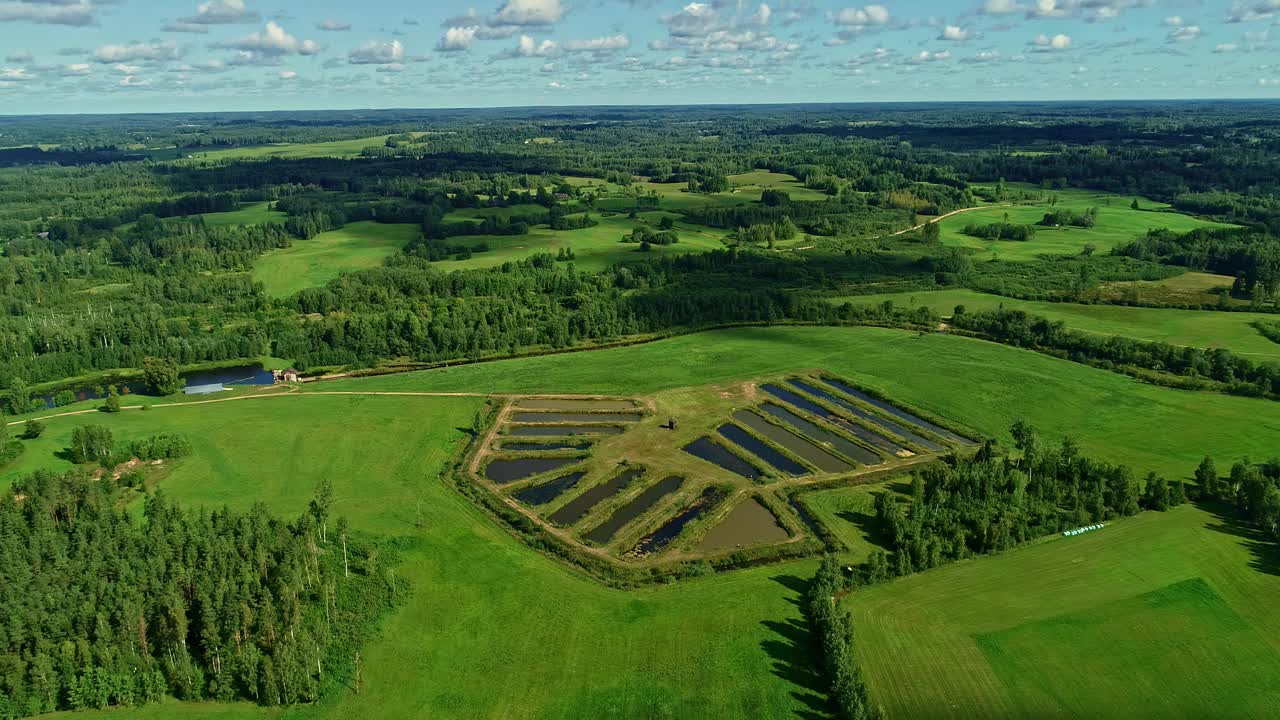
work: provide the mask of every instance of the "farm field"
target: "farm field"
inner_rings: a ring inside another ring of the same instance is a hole
[[[832,301],[859,304],[876,304],[890,300],[900,307],[928,307],[943,316],[949,316],[957,305],[964,305],[967,310],[1017,309],[1063,322],[1069,327],[1088,332],[1205,348],[1225,348],[1237,353],[1259,357],[1280,359],[1280,345],[1263,336],[1250,324],[1259,320],[1274,321],[1277,316],[1263,313],[1223,312],[1028,301],[959,289],[951,290],[844,297]]]
[[[339,229],[322,233],[309,240],[295,240],[291,247],[269,252],[260,257],[254,265],[253,276],[265,284],[268,294],[277,297],[286,297],[306,288],[321,286],[345,271],[365,269],[378,266],[386,258],[400,250],[420,233],[419,226],[411,224],[383,224],[367,221],[351,223]]]
[[[873,697],[891,717],[972,718],[1111,717],[1138,718],[1197,717],[1270,718],[1280,698],[1280,616],[1270,601],[1280,589],[1275,556],[1269,546],[1253,544],[1252,533],[1199,508],[1184,506],[1165,513],[1143,513],[1071,539],[1059,536],[1004,554],[963,562],[853,593],[843,603],[853,616],[858,653]]]
[[[758,170],[749,173],[727,176],[732,188],[729,192],[708,194],[688,193],[686,182],[662,183],[640,180],[625,188],[594,178],[565,178],[566,182],[582,187],[591,186],[601,195],[595,205],[601,209],[625,211],[635,207],[634,195],[638,193],[644,195],[657,194],[662,209],[676,212],[709,206],[735,206],[759,201],[765,189],[785,190],[793,201],[814,201],[828,199],[825,193],[807,188],[792,175]]]
[[[1007,346],[943,334],[922,335],[890,329],[777,327],[736,329],[701,333],[625,348],[494,362],[371,378],[341,380],[305,386],[304,391],[374,390],[401,391],[565,392],[626,397],[691,386],[742,381],[757,377],[819,367],[937,416],[956,419],[984,435],[1008,441],[1007,428],[1020,417],[1029,420],[1052,442],[1069,433],[1087,453],[1172,477],[1187,477],[1206,452],[1212,452],[1221,467],[1243,456],[1268,457],[1276,452],[1269,439],[1280,435],[1280,410],[1270,401],[1209,393],[1193,393],[1144,384],[1125,376]]]
[[[130,709],[131,718],[387,717],[781,717],[821,707],[797,600],[814,562],[799,561],[706,577],[638,591],[609,590],[520,544],[438,477],[444,458],[461,440],[480,398],[324,395],[328,392],[565,392],[642,395],[698,384],[739,382],[764,374],[821,366],[943,417],[958,417],[981,432],[1002,436],[1017,410],[1051,437],[1072,431],[1086,451],[1170,474],[1187,474],[1207,447],[1224,463],[1243,453],[1263,456],[1280,420],[1265,401],[1197,393],[1191,405],[1186,393],[1144,385],[1102,371],[979,341],[868,328],[772,328],[705,333],[628,348],[484,364],[395,376],[318,383],[290,396],[57,419],[20,461],[25,469],[53,457],[77,423],[106,423],[122,440],[173,431],[192,439],[195,453],[167,472],[161,486],[172,498],[187,503],[244,508],[260,500],[284,516],[301,513],[317,480],[329,476],[336,486],[335,514],[347,514],[354,528],[402,537],[402,572],[416,590],[366,650],[365,690],[282,712],[244,705],[168,704]],[[1248,422],[1257,432],[1233,432]]]
[[[597,271],[619,262],[657,257],[666,254],[684,254],[725,248],[721,239],[726,232],[682,222],[675,223],[681,239],[678,244],[666,246],[653,246],[648,254],[639,253],[639,244],[622,243],[621,238],[637,226],[636,222],[621,214],[606,217],[592,213],[599,224],[593,227],[568,231],[555,231],[546,226],[533,227],[527,235],[513,236],[494,236],[486,235],[449,237],[448,244],[475,246],[488,245],[489,251],[475,253],[470,259],[440,261],[437,266],[446,270],[467,270],[500,266],[506,262],[524,259],[538,253],[556,253],[561,249],[572,249],[575,254],[574,262],[579,268],[589,271]],[[653,225],[662,213],[645,213],[645,217],[654,216]]]
[[[189,153],[191,157],[189,161],[214,160],[220,161],[231,160],[246,160],[276,158],[281,159],[300,159],[330,157],[341,158],[359,157],[366,147],[383,147],[390,134],[371,137],[318,143],[294,143],[238,147]]]
[[[201,215],[207,227],[218,227],[238,225],[255,225],[271,223],[283,223],[287,216],[284,212],[269,210],[271,202],[261,202],[257,203],[245,203],[239,210],[219,213],[208,213]]]
[[[944,245],[974,249],[975,259],[984,260],[994,257],[1006,261],[1030,260],[1040,255],[1073,255],[1081,253],[1088,244],[1094,245],[1097,253],[1104,253],[1154,229],[1167,229],[1182,233],[1202,227],[1230,227],[1166,210],[1170,206],[1147,199],[1079,189],[1043,190],[1030,186],[1009,184],[1009,192],[1024,192],[1044,199],[1023,205],[1016,198],[992,207],[965,212],[940,221],[941,241]],[[1004,221],[1006,214],[1010,223],[1036,225],[1036,236],[1030,241],[994,241],[964,235],[962,229],[969,224],[985,225]],[[1047,213],[1057,210],[1069,210],[1082,213],[1090,208],[1098,208],[1097,224],[1093,228],[1043,227],[1037,225]],[[1130,206],[1136,198],[1142,210],[1133,210]],[[1057,197],[1058,203],[1050,205],[1048,197]]]

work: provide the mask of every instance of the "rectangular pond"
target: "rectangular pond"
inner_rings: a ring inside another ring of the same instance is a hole
[[[916,434],[904,426],[867,411],[829,392],[803,381],[796,379],[790,379],[789,383],[809,393],[822,398],[844,409],[855,417],[874,424],[885,429],[910,442],[933,452],[945,452],[945,447],[929,439]]]
[[[530,437],[560,437],[584,435],[614,435],[623,433],[623,428],[616,426],[533,426],[526,425],[522,426],[510,426],[507,430],[508,435]]]
[[[829,378],[823,378],[823,382],[846,394],[938,436],[968,446],[974,446],[976,442],[898,408],[886,402],[858,390],[842,382]]]
[[[486,478],[498,484],[507,484],[557,469],[581,461],[581,457],[571,458],[517,458],[493,460],[486,465],[484,470]]]
[[[790,535],[778,522],[772,512],[759,502],[756,498],[752,497],[734,507],[721,522],[709,530],[697,544],[694,549],[701,552],[711,552],[766,543],[775,543],[785,541]]]
[[[514,412],[511,418],[511,422],[526,423],[583,423],[638,422],[643,416],[637,413],[597,413],[575,412]]]
[[[600,545],[606,545],[619,530],[653,507],[663,498],[679,489],[684,481],[681,477],[671,476],[648,488],[630,502],[618,509],[602,524],[584,535],[584,538]]]
[[[734,414],[734,419],[738,422],[810,463],[825,473],[837,473],[853,471],[854,466],[810,442],[797,436],[783,428],[769,422],[755,412],[743,410]]]
[[[734,424],[725,424],[716,429],[718,433],[735,445],[767,463],[780,472],[794,476],[801,476],[809,473],[808,469]]]
[[[563,441],[553,441],[546,442],[526,442],[514,441],[504,442],[499,445],[500,449],[505,451],[520,452],[552,451],[561,450],[587,450],[591,448],[591,443],[587,442]]]
[[[585,476],[585,472],[574,472],[539,485],[526,488],[512,494],[519,501],[527,505],[536,506],[544,505],[551,502],[568,490],[574,487]]]
[[[624,400],[567,399],[525,398],[517,401],[516,405],[519,409],[530,410],[577,411],[630,411],[636,408],[635,402]]]
[[[882,459],[879,455],[841,436],[805,419],[781,406],[770,403],[766,403],[760,406],[760,410],[793,427],[810,440],[829,446],[837,452],[857,462],[869,465],[878,464]]]
[[[644,473],[644,469],[630,469],[618,474],[606,482],[591,488],[552,514],[548,518],[552,523],[564,527],[572,526],[578,522],[590,512],[596,505],[622,491],[633,481]]]
[[[708,486],[696,500],[653,532],[641,540],[629,554],[634,555],[644,555],[661,551],[677,537],[687,525],[716,507],[724,499],[725,494],[721,489]]]
[[[773,384],[766,384],[762,388],[775,397],[795,407],[806,411],[841,429],[867,443],[894,454],[904,451],[906,449],[886,437],[856,424],[847,421],[834,414],[829,410],[797,394]]]
[[[683,451],[750,480],[754,480],[762,476],[762,471],[749,462],[730,451],[710,438],[703,436],[683,447]]]

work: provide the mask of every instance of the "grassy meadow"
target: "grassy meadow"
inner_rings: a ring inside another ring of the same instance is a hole
[[[268,294],[277,297],[286,297],[306,288],[321,286],[345,271],[366,269],[380,265],[383,259],[399,251],[420,233],[419,226],[411,224],[383,224],[367,221],[350,223],[342,228],[322,233],[309,240],[295,240],[290,247],[266,253],[255,262],[253,276],[265,284]]]
[[[451,237],[447,242],[452,245],[487,246],[489,251],[474,253],[470,259],[440,261],[437,266],[446,270],[480,269],[499,266],[506,262],[522,260],[538,253],[556,253],[562,249],[571,249],[575,255],[574,263],[583,270],[598,271],[617,263],[657,257],[666,254],[680,254],[704,252],[725,247],[721,239],[726,233],[719,230],[677,221],[676,228],[681,240],[676,244],[667,246],[652,246],[649,253],[640,253],[638,244],[624,243],[620,239],[640,224],[620,213],[608,216],[592,213],[599,224],[593,227],[567,231],[555,231],[544,225],[532,228],[528,234],[516,236],[500,236],[480,235]],[[642,213],[654,228],[662,212]]]
[[[392,376],[318,383],[288,396],[51,419],[46,433],[5,476],[41,465],[66,467],[56,456],[77,423],[105,423],[123,440],[164,432],[180,432],[194,444],[194,455],[161,472],[160,487],[181,503],[244,508],[259,500],[285,516],[302,512],[316,483],[327,476],[336,486],[335,514],[347,514],[354,528],[403,538],[402,572],[415,591],[363,653],[365,689],[285,711],[250,706],[172,703],[128,710],[130,718],[425,717],[454,718],[696,718],[821,716],[823,705],[798,600],[813,561],[789,562],[636,591],[608,590],[518,542],[438,477],[482,401],[464,397],[328,395],[324,392],[561,392],[639,395],[820,367],[996,437],[1018,416],[1040,426],[1048,441],[1070,432],[1088,453],[1177,476],[1186,476],[1206,451],[1223,466],[1242,454],[1266,456],[1280,432],[1280,414],[1269,401],[1169,390],[1045,356],[973,340],[871,328],[779,328],[709,332],[628,348],[481,364]],[[994,613],[993,608],[1013,601],[1003,589],[1058,568],[1083,575],[1079,585],[1059,585],[1110,603],[1185,579],[1179,547],[1206,548],[1203,572],[1237,613],[1276,636],[1280,614],[1265,615],[1264,594],[1250,607],[1235,604],[1248,588],[1268,589],[1271,578],[1254,570],[1239,538],[1221,541],[1194,509],[1143,517],[1075,541],[1091,543],[1117,538],[1112,554],[1071,552],[1006,572],[998,564],[1067,546],[1057,542],[907,579],[849,600],[854,612],[904,613],[902,624],[886,623],[882,641],[862,635],[873,692],[887,706],[903,690],[926,685],[917,698],[929,701],[934,676],[969,677],[928,663],[957,661],[931,649],[970,641],[946,628],[925,626],[917,668],[902,660],[895,628],[914,628],[920,614],[960,612],[949,600],[956,583],[913,593],[912,587],[955,572],[974,572],[972,607],[1010,622],[953,624],[991,634],[1083,608],[1072,594],[1040,592],[1017,613]],[[1009,680],[956,691],[958,701],[999,703]],[[1002,639],[1003,654],[1017,663],[1030,635]],[[1094,654],[1095,645],[1067,643],[1061,658]],[[1236,577],[1242,589],[1234,595],[1216,584],[1221,577]],[[1177,607],[1157,617],[1164,626],[1182,622]],[[1204,640],[1208,658],[1226,658],[1224,650]],[[1125,578],[1119,567],[1155,580],[1146,584]],[[896,717],[912,717],[909,706],[892,705]],[[1246,646],[1252,654],[1267,647],[1255,638]],[[1228,616],[1212,628],[1234,628]],[[120,717],[108,711],[76,717]]]
[[[285,212],[269,210],[271,202],[261,202],[257,203],[244,203],[240,209],[234,211],[215,213],[208,213],[201,215],[207,227],[214,227],[257,225],[271,223],[283,223],[287,217]]]
[[[1097,253],[1104,253],[1156,228],[1184,232],[1203,227],[1230,227],[1170,211],[1169,206],[1145,198],[1078,189],[1044,190],[1030,186],[1010,184],[1009,191],[1026,193],[1036,199],[1025,201],[1015,199],[990,207],[961,213],[940,221],[941,241],[944,245],[973,249],[980,260],[995,258],[1007,261],[1031,260],[1041,255],[1073,255],[1081,253],[1088,244],[1094,245]],[[969,224],[985,225],[1004,221],[1006,217],[1011,224],[1037,225],[1034,239],[1027,241],[995,241],[964,235],[962,229]],[[1045,214],[1058,210],[1069,210],[1082,213],[1091,208],[1098,208],[1097,222],[1093,228],[1058,227],[1038,227]],[[1130,206],[1136,198],[1142,209],[1134,211]],[[1050,204],[1049,198],[1057,198],[1057,204]]]
[[[950,315],[957,305],[963,305],[969,310],[1017,309],[1063,322],[1069,327],[1082,331],[1205,348],[1219,347],[1260,359],[1280,359],[1280,345],[1263,336],[1250,324],[1258,320],[1275,321],[1276,315],[1260,313],[1199,311],[1172,309],[1027,301],[961,289],[926,292],[883,294],[839,298],[836,302],[851,302],[855,304],[876,304],[891,300],[898,307],[927,307],[944,316]]]
[[[1061,717],[1144,718],[1271,718],[1280,699],[1280,616],[1271,600],[1280,590],[1280,573],[1272,546],[1255,544],[1250,532],[1194,506],[1184,506],[1165,513],[1146,513],[1070,539],[1058,536],[1001,555],[962,562],[853,593],[843,603],[853,615],[857,649],[873,698],[893,718],[1028,718]]]
[[[386,139],[392,135],[382,135],[365,138],[358,138],[338,141],[309,143],[286,143],[228,148],[190,153],[182,157],[197,161],[206,160],[228,161],[232,160],[275,159],[302,159],[327,157],[342,158],[359,157],[366,147],[384,147]]]

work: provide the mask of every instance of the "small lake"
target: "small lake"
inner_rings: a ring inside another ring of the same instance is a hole
[[[583,423],[638,422],[642,416],[634,413],[599,413],[577,412],[517,412],[512,415],[511,421],[521,423]]]
[[[705,534],[695,547],[697,551],[708,552],[759,544],[781,542],[790,537],[771,512],[754,497],[741,503],[730,511],[727,517]]]
[[[684,446],[683,451],[750,480],[755,480],[763,474],[758,468],[714,441],[708,437],[702,437]]]
[[[572,500],[547,518],[553,523],[565,527],[574,525],[584,517],[598,504],[622,491],[633,481],[644,473],[644,469],[630,469],[619,474],[603,484],[591,488],[578,497]]]
[[[518,458],[493,460],[485,468],[485,476],[490,480],[499,484],[507,484],[579,462],[582,458]]]
[[[620,400],[568,399],[555,399],[527,398],[517,401],[517,408],[528,410],[585,411],[625,411],[634,410],[636,406],[633,402]]]
[[[766,420],[761,416],[751,411],[741,410],[734,414],[734,419],[738,422],[765,437],[812,464],[821,471],[827,473],[835,473],[848,472],[854,469],[853,465],[835,456],[816,445]]]
[[[969,446],[977,445],[975,441],[966,438],[867,394],[836,380],[828,378],[823,378],[823,382],[846,394],[892,415],[911,424],[944,438]]]
[[[799,476],[808,474],[808,469],[784,455],[738,426],[726,423],[718,428],[718,432],[728,440],[753,455],[761,459],[779,471],[788,475]]]
[[[574,486],[585,476],[585,472],[575,472],[542,484],[523,489],[512,494],[520,502],[533,506],[539,506],[549,503]]]
[[[567,436],[590,435],[614,435],[623,433],[622,427],[604,425],[600,426],[529,426],[510,426],[508,430],[509,435],[519,436],[558,437]]]
[[[677,490],[683,483],[683,478],[672,475],[645,490],[633,500],[615,511],[604,523],[584,535],[586,539],[600,545],[607,544],[619,530],[657,504],[661,499]]]
[[[544,443],[533,442],[510,441],[501,443],[499,447],[502,451],[517,452],[571,450],[587,450],[591,448],[591,443],[587,442],[559,441],[552,441]]]
[[[851,414],[856,417],[879,426],[913,443],[933,452],[943,452],[946,448],[935,442],[910,431],[905,427],[862,409],[851,403],[831,393],[799,380],[791,379],[791,384],[816,396],[821,397],[844,409]]]
[[[833,432],[829,431],[778,405],[767,403],[759,407],[762,411],[795,428],[804,436],[814,441],[828,446],[844,456],[866,465],[872,465],[883,461],[880,456]]]
[[[652,533],[641,540],[630,554],[643,555],[661,551],[677,537],[687,525],[715,507],[724,499],[725,493],[717,487],[707,487],[700,497]]]
[[[270,370],[266,370],[262,365],[240,365],[226,368],[193,371],[179,374],[184,382],[184,388],[188,387],[220,383],[224,385],[244,385],[253,386],[274,384],[274,377]],[[104,388],[109,385],[113,385],[122,391],[122,395],[146,395],[146,384],[141,380],[135,379],[125,382],[113,382],[106,380],[100,384]],[[103,399],[103,395],[97,391],[98,383],[69,388],[78,401]],[[54,397],[57,392],[34,396],[45,402],[47,408],[55,408]]]

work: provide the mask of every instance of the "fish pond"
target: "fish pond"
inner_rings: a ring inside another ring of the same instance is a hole
[[[679,489],[684,481],[680,476],[670,476],[644,490],[641,494],[615,511],[604,523],[582,536],[591,542],[602,545],[607,544],[619,530],[649,510],[665,497]]]

